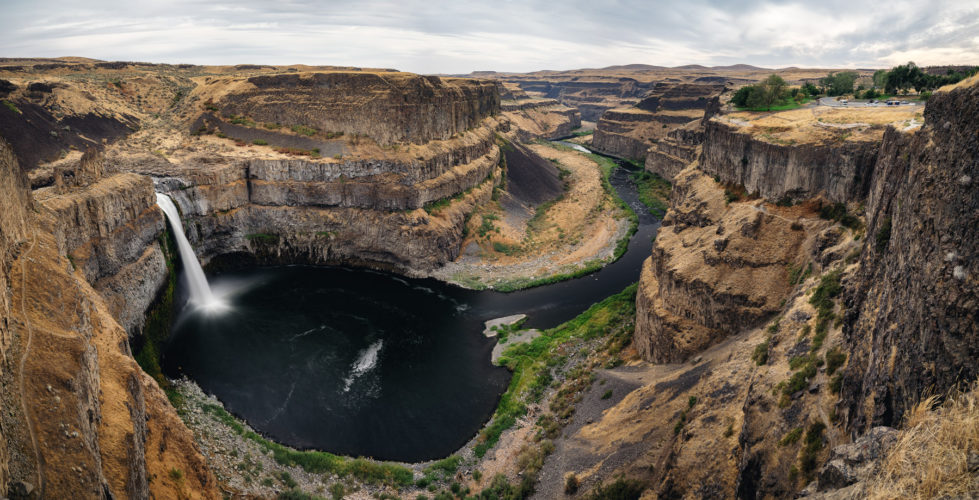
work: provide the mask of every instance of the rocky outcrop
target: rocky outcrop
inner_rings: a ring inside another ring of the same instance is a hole
[[[85,153],[79,162],[60,166],[56,169],[54,186],[39,189],[33,194],[39,203],[52,212],[55,220],[52,232],[62,252],[104,298],[114,316],[131,335],[137,333],[142,326],[145,312],[165,280],[166,268],[163,255],[156,240],[163,231],[163,218],[157,206],[152,182],[148,177],[130,173],[106,175],[103,154],[93,149]]]
[[[0,489],[6,497],[26,494],[38,498],[218,498],[217,486],[191,436],[154,380],[142,372],[128,351],[127,335],[97,291],[91,287],[81,272],[74,272],[53,229],[59,225],[58,216],[41,204],[34,213],[26,180],[6,145],[0,141],[0,200],[13,202],[0,216],[4,255],[0,262],[4,316],[0,338],[5,361],[0,376],[4,389],[0,395],[4,410],[0,415]]]
[[[12,149],[6,141],[0,138],[0,315],[3,319],[0,323],[0,361],[0,378],[6,380],[10,378],[12,365],[6,361],[13,341],[11,327],[8,319],[17,305],[11,295],[11,270],[13,263],[29,242],[31,231],[29,214],[33,205],[26,177],[20,172]],[[11,482],[10,469],[10,455],[7,441],[11,430],[0,424],[0,494],[5,494]]]
[[[859,273],[847,289],[844,333],[852,356],[843,383],[841,409],[851,431],[857,433],[876,425],[896,425],[913,404],[927,394],[941,394],[962,381],[973,381],[979,374],[979,192],[979,150],[976,145],[977,121],[979,114],[979,80],[973,79],[951,90],[936,93],[925,109],[926,126],[912,135],[889,129],[885,135],[867,203],[867,236]]]
[[[676,128],[667,133],[667,135],[649,147],[646,152],[644,167],[647,171],[652,172],[667,180],[671,180],[682,170],[699,156],[698,146],[703,142],[704,134],[703,129],[699,122],[692,122],[680,127]]]
[[[555,99],[567,106],[578,109],[581,115],[581,120],[595,122],[609,109],[632,105],[639,101],[654,85],[649,82],[641,82],[633,78],[601,76],[575,77],[558,76],[549,79],[531,75],[524,76],[512,75],[507,77],[508,83],[518,85],[523,90],[546,98]]]
[[[671,180],[684,168],[700,156],[700,146],[704,140],[704,126],[709,119],[720,111],[720,99],[717,95],[706,102],[705,114],[701,121],[692,121],[671,130],[664,137],[653,143],[647,151],[644,166],[646,170],[654,173],[667,180]]]
[[[326,73],[298,73],[255,76],[242,80],[232,78],[213,80],[197,91],[201,98],[207,99],[225,116],[233,115],[244,116],[258,122],[277,123],[288,127],[300,125],[328,132],[367,136],[382,145],[401,142],[424,143],[431,140],[446,139],[475,127],[486,118],[499,112],[499,94],[495,83],[487,80],[453,79],[393,72],[330,72]]]
[[[657,125],[667,125],[658,123],[656,115],[648,111],[632,108],[634,109],[615,109],[606,111],[598,122],[592,140],[592,145],[595,149],[614,156],[638,161],[645,158],[646,152],[655,136],[654,131]]]
[[[634,343],[642,358],[655,362],[676,362],[681,361],[732,334],[757,325],[779,310],[792,287],[789,281],[789,266],[800,266],[816,244],[816,235],[825,224],[821,221],[795,217],[759,200],[726,204],[723,187],[692,165],[677,176],[673,189],[670,209],[657,236],[652,255],[644,264],[637,296],[637,314]]]
[[[788,196],[796,200],[808,199],[819,195],[833,202],[845,202],[865,199],[868,191],[878,153],[879,141],[839,141],[831,143],[799,144],[777,144],[764,140],[760,132],[755,134],[715,118],[707,122],[700,165],[703,171],[725,182],[744,186],[747,191],[774,200]]]
[[[422,274],[458,256],[465,221],[476,205],[488,199],[499,180],[500,150],[494,143],[494,129],[486,126],[441,144],[429,143],[430,149],[413,159],[352,159],[341,161],[200,158],[175,165],[163,162],[134,165],[134,169],[154,177],[158,190],[169,193],[181,210],[187,234],[204,260],[221,254],[245,252],[273,261],[299,261],[313,263],[350,263],[397,270],[412,275]]]
[[[509,121],[517,139],[521,141],[528,141],[539,138],[550,139],[560,138],[570,136],[573,130],[581,127],[581,117],[578,110],[563,105],[552,99],[527,99],[512,101],[504,101],[501,106],[503,116]]]
[[[654,154],[659,162],[664,162],[669,166],[656,168],[659,164],[655,159],[650,170],[670,179],[695,156],[695,148],[703,138],[701,122],[708,107],[725,88],[721,85],[681,84],[661,83],[646,97],[631,108],[608,110],[598,122],[592,142],[593,147],[608,154],[643,162],[647,161],[647,151],[663,143],[663,147]],[[666,141],[672,134],[680,129],[687,130],[685,134],[674,135],[672,140]],[[682,159],[690,158],[681,165]]]

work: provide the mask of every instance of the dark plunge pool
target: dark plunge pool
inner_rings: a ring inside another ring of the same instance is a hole
[[[481,335],[484,320],[517,313],[529,314],[528,327],[550,328],[579,314],[589,306],[637,281],[642,261],[649,256],[658,221],[640,206],[628,172],[621,168],[613,174],[612,184],[640,216],[640,226],[623,257],[600,271],[578,279],[509,294],[467,290],[433,280],[411,279],[369,270],[334,267],[288,266],[241,269],[210,275],[211,286],[237,288],[231,312],[210,316],[185,312],[178,318],[163,357],[165,373],[172,377],[186,375],[223,402],[229,410],[275,441],[299,448],[312,448],[340,454],[410,462],[446,457],[471,439],[488,420],[509,381],[509,372],[489,363],[494,340]]]

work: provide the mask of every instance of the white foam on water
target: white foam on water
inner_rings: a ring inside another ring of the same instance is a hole
[[[344,380],[344,387],[343,392],[349,392],[354,381],[358,378],[376,367],[378,360],[378,356],[383,344],[383,340],[378,340],[360,353],[357,359],[353,364],[349,375]]]

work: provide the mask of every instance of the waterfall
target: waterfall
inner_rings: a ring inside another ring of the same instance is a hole
[[[164,213],[170,223],[178,248],[180,257],[188,280],[190,291],[190,301],[199,307],[214,310],[223,308],[224,304],[221,300],[215,297],[210,288],[201,266],[184,232],[177,208],[168,196],[160,193],[156,193],[157,203]]]

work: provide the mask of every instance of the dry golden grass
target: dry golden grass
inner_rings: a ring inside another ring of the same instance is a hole
[[[940,88],[939,91],[946,92],[958,88],[962,88],[979,85],[979,75],[975,75],[952,85],[948,85]]]
[[[921,124],[923,107],[919,106],[856,108],[833,108],[821,106],[769,113],[745,112],[728,113],[719,119],[769,142],[786,145],[816,143],[836,143],[846,141],[880,141],[886,125],[890,125],[900,129],[905,129],[914,123]]]
[[[909,415],[905,429],[900,432],[898,443],[889,451],[882,465],[881,471],[868,489],[868,497],[876,499],[909,498],[919,499],[942,498],[979,498],[979,475],[969,470],[969,454],[979,453],[979,383],[975,383],[970,391],[953,396],[941,406],[932,409],[937,399],[932,397],[919,404]]]

